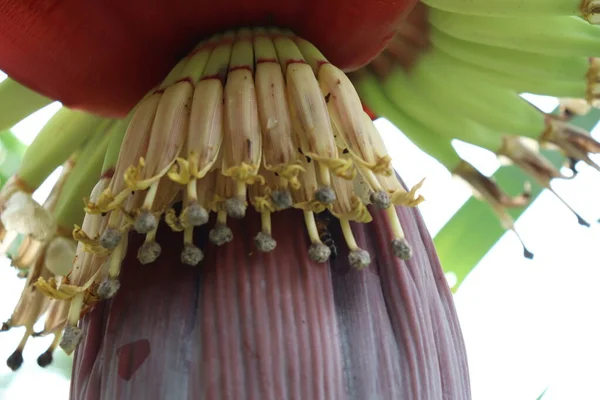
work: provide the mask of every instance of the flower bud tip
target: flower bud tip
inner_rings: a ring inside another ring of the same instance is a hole
[[[391,205],[391,200],[388,194],[384,191],[376,191],[378,192],[373,192],[370,196],[370,201],[376,208],[381,209],[386,209],[390,207]]]
[[[120,287],[120,282],[116,279],[112,278],[108,278],[99,284],[97,291],[97,294],[100,298],[105,299],[109,299],[113,297],[116,293]]]
[[[154,262],[160,256],[161,252],[161,247],[155,240],[150,242],[145,242],[138,250],[137,257],[141,264],[145,265]]]
[[[351,267],[359,270],[368,267],[371,261],[369,253],[367,251],[360,249],[356,249],[358,250],[351,251],[348,256],[348,260]]]
[[[277,189],[272,191],[271,195],[271,199],[273,203],[278,209],[283,210],[290,208],[293,204],[292,196],[288,190],[281,189]]]
[[[329,187],[322,187],[316,191],[315,194],[315,199],[322,204],[327,205],[331,204],[336,200],[336,196],[333,190]]]
[[[317,263],[323,263],[327,261],[331,255],[331,250],[327,246],[322,243],[313,243],[310,247],[308,253],[310,259]]]
[[[66,354],[70,354],[74,351],[80,342],[83,336],[83,330],[75,326],[67,325],[64,330],[63,335],[60,342],[60,346]]]
[[[396,238],[392,240],[392,250],[394,255],[399,258],[403,260],[409,260],[412,256],[412,249],[404,239]]]
[[[269,235],[263,232],[259,232],[254,239],[255,244],[259,251],[264,252],[270,252],[274,250],[277,244],[275,240]]]
[[[154,215],[147,211],[142,211],[137,217],[134,223],[134,230],[141,234],[145,234],[150,232],[156,229],[158,225],[158,221]]]
[[[203,259],[204,255],[201,249],[192,244],[185,244],[183,250],[181,254],[181,262],[186,265],[195,266],[199,264]]]
[[[102,234],[100,238],[100,245],[104,248],[110,250],[116,248],[121,239],[121,234],[118,229],[111,228],[107,228]]]
[[[198,204],[193,202],[187,209],[187,221],[189,225],[194,226],[199,226],[203,225],[207,223],[209,219],[209,215],[206,209]]]
[[[243,201],[236,197],[226,199],[225,206],[226,212],[229,217],[237,219],[241,219],[244,218],[246,211],[246,206]]]
[[[209,231],[209,239],[214,245],[220,246],[230,242],[233,240],[233,234],[230,228],[224,225],[218,225]]]

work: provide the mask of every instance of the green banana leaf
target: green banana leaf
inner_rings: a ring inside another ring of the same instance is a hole
[[[441,264],[446,272],[455,274],[456,280],[453,290],[457,290],[462,282],[505,232],[494,213],[488,205],[476,199],[472,196],[455,214],[434,238]],[[530,181],[532,185],[532,203],[544,189],[533,182],[517,167],[510,165],[499,168],[494,175],[495,179],[503,189],[512,194],[516,194],[522,191],[525,182]],[[587,130],[593,129],[600,119],[600,110],[594,110],[585,116],[573,119],[572,123]],[[551,151],[542,152],[554,165],[559,166],[564,162],[564,157],[557,152]],[[512,209],[510,213],[516,220],[526,209]]]

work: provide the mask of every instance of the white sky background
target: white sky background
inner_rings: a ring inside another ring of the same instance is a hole
[[[547,386],[546,400],[600,399],[600,390],[596,383],[600,374],[600,325],[598,318],[600,291],[595,288],[600,276],[596,246],[600,246],[600,225],[587,229],[579,226],[574,218],[551,194],[544,192],[518,222],[517,227],[536,256],[533,261],[523,259],[520,245],[512,234],[506,234],[465,281],[455,297],[469,354],[474,400],[535,400]],[[392,154],[394,164],[409,186],[427,177],[422,193],[428,199],[420,208],[432,234],[436,233],[468,198],[471,191],[463,184],[453,179],[441,165],[418,149],[386,120],[377,120],[377,124]],[[57,366],[40,369],[34,360],[48,347],[50,338],[30,340],[24,354],[25,363],[17,373],[12,373],[3,362],[14,350],[22,334],[21,328],[0,335],[0,399],[39,398],[62,400],[68,398],[69,382]],[[600,217],[599,173],[581,165],[579,176],[572,181],[556,183],[555,187],[587,220],[594,221]],[[24,281],[17,279],[7,260],[2,258],[0,262],[0,320],[5,320],[10,316]],[[13,130],[26,143],[30,143],[41,126],[58,108],[53,104]],[[489,154],[461,145],[461,154],[490,175],[499,165]],[[549,111],[557,105],[554,99],[537,98],[536,103]],[[70,359],[58,350],[55,354],[55,364],[65,365]],[[42,202],[52,185],[46,184],[35,196]]]

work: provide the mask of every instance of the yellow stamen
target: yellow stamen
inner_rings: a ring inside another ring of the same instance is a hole
[[[68,319],[67,321],[69,325],[73,326],[77,325],[80,318],[81,310],[83,306],[83,300],[84,298],[83,293],[77,293],[71,300],[70,307],[68,315]]]
[[[340,223],[343,235],[348,247],[350,251],[348,257],[349,263],[352,268],[361,269],[366,268],[371,262],[369,253],[359,247],[355,239],[350,226],[349,220],[345,218],[341,218]]]

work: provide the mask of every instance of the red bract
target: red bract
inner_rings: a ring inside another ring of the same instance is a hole
[[[84,320],[85,337],[76,355],[71,397],[78,400],[121,399],[372,399],[457,400],[470,398],[465,350],[450,292],[424,224],[416,209],[399,208],[400,219],[414,252],[411,260],[404,262],[391,254],[388,239],[390,227],[382,212],[373,211],[374,223],[353,226],[359,244],[373,255],[372,267],[362,272],[350,269],[346,260],[347,253],[338,228],[332,227],[332,233],[339,243],[340,256],[328,266],[313,263],[307,257],[305,249],[309,244],[302,227],[302,215],[297,211],[286,211],[273,220],[278,246],[274,252],[265,254],[255,252],[251,238],[260,225],[254,212],[244,221],[230,224],[237,239],[224,247],[208,246],[205,261],[197,268],[179,264],[180,242],[173,233],[163,230],[158,239],[164,243],[164,252],[154,265],[141,266],[134,257],[139,241],[131,240],[121,276],[121,289],[112,301],[100,303]],[[205,229],[197,240],[207,241]]]
[[[332,63],[346,69],[355,69],[365,64],[378,54],[392,37],[399,22],[416,0],[218,0],[126,0],[85,1],[75,0],[0,0],[0,68],[14,79],[51,98],[61,100],[65,105],[111,116],[121,116],[127,113],[140,98],[163,78],[176,62],[204,37],[240,26],[273,25],[291,29],[320,48]]]

